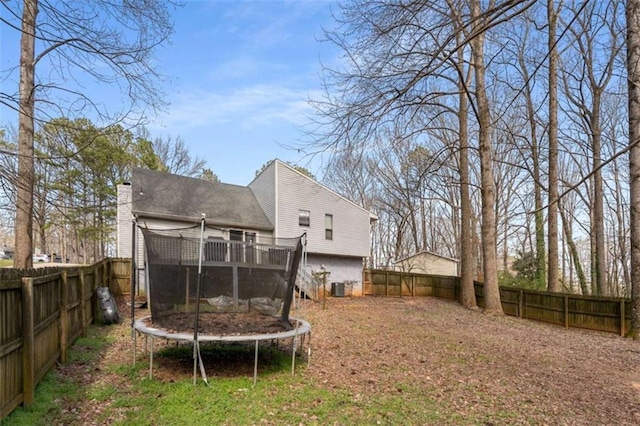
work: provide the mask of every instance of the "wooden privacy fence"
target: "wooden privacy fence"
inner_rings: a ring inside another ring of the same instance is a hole
[[[57,361],[66,362],[67,350],[77,338],[86,333],[88,326],[96,320],[96,300],[94,294],[97,287],[107,286],[115,294],[128,292],[128,283],[130,259],[107,259],[90,266],[78,267],[52,267],[22,270],[8,268],[0,269],[0,421],[22,403],[27,406],[33,404],[36,385]],[[127,285],[125,287],[125,269]]]
[[[451,299],[456,299],[456,289],[459,281],[458,277],[428,275],[385,270],[379,270],[371,269],[364,271],[363,286],[363,295],[369,295],[393,297],[412,296],[430,296]]]
[[[502,286],[500,290],[502,306],[505,313],[522,318],[562,325],[567,328],[572,327],[617,333],[624,337],[630,328],[631,320],[631,300],[622,298],[609,298],[561,293],[553,293]],[[430,296],[455,300],[459,300],[460,279],[456,277],[435,276],[394,271],[370,269],[363,272],[363,295],[395,297],[416,296]],[[483,284],[475,281],[474,286],[478,306],[484,307]]]

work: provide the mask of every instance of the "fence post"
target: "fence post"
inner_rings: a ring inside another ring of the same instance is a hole
[[[524,297],[524,291],[521,289],[518,294],[518,318],[523,318]]]
[[[91,305],[91,324],[95,324],[97,322],[98,302],[97,297],[95,297],[95,291],[97,287],[101,286],[105,286],[104,282],[100,283],[98,279],[99,270],[97,264],[94,273],[94,278],[90,296],[91,302],[90,307]],[[102,265],[104,271],[104,262]]]
[[[564,320],[565,328],[569,329],[569,316],[568,299],[568,295],[565,294],[563,299],[564,315]]]
[[[22,295],[23,335],[22,352],[23,396],[23,405],[28,408],[34,403],[35,379],[35,342],[34,307],[33,278],[29,277],[22,277]]]
[[[60,357],[62,363],[66,363],[67,359],[68,322],[68,313],[67,309],[68,297],[68,278],[66,270],[62,270],[61,273],[60,317]]]
[[[80,317],[82,333],[82,337],[86,337],[87,328],[86,321],[86,302],[85,281],[84,270],[80,268],[79,273],[80,297]]]
[[[456,277],[454,280],[454,300],[460,302],[460,297],[458,288],[460,285],[460,277]]]
[[[103,281],[102,286],[108,287],[112,294],[113,293],[113,289],[111,287],[110,278],[109,280],[110,274],[110,264],[111,264],[109,259],[104,259],[102,264],[103,266]]]
[[[625,300],[621,298],[620,303],[620,334],[623,338],[624,337],[626,333],[626,329]]]
[[[415,297],[415,275],[412,274],[411,277],[411,296],[414,297]]]
[[[327,277],[327,273],[324,269],[322,273],[323,277],[323,310],[327,309],[326,308],[326,291]]]
[[[385,271],[385,287],[386,297],[390,296],[389,295],[388,284],[388,275],[389,277],[388,271]]]
[[[366,284],[366,267],[364,267],[362,273],[362,296],[365,296],[366,294],[365,290]]]

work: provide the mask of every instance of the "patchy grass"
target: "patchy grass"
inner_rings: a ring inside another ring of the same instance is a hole
[[[72,422],[76,417],[74,410],[69,410],[65,407],[80,405],[87,397],[87,389],[78,382],[77,377],[65,375],[64,370],[56,369],[47,374],[37,387],[35,394],[35,403],[29,408],[19,407],[7,418],[2,421],[2,425],[46,425]],[[96,327],[92,327],[88,336],[79,338],[68,355],[68,365],[78,366],[91,364],[96,362],[101,352],[113,339]]]
[[[298,372],[295,376],[291,376],[290,355],[274,349],[262,349],[260,360],[260,375],[254,387],[252,376],[232,377],[210,377],[208,387],[200,377],[194,386],[188,370],[182,369],[180,380],[148,379],[148,364],[139,361],[135,366],[120,363],[108,366],[104,372],[119,377],[120,385],[116,387],[112,381],[84,380],[78,376],[96,369],[106,347],[113,342],[113,336],[94,326],[88,337],[79,339],[69,354],[69,364],[52,372],[38,385],[35,405],[28,409],[20,407],[8,418],[3,421],[3,425],[98,424],[146,425],[203,424],[372,424],[431,423],[442,419],[434,402],[424,398],[423,393],[412,388],[410,383],[397,383],[395,393],[386,396],[378,395],[353,394],[345,390],[327,388]],[[202,355],[208,363],[248,361],[251,366],[253,354],[252,347],[231,346],[219,348],[204,347]],[[160,349],[155,356],[175,373],[183,365],[191,362],[191,348],[186,346]],[[122,385],[126,381],[126,390]]]
[[[36,404],[30,409],[18,408],[2,425],[37,425],[64,424],[128,425],[273,424],[281,425],[422,424],[640,424],[640,384],[640,347],[634,342],[613,335],[576,331],[505,317],[489,317],[451,303],[428,298],[365,299],[329,299],[325,310],[320,303],[307,306],[305,314],[313,326],[312,353],[309,363],[297,358],[295,376],[291,376],[291,354],[274,348],[260,347],[257,385],[253,385],[253,345],[207,346],[201,347],[210,387],[199,376],[195,387],[192,382],[193,362],[190,345],[177,346],[156,338],[153,379],[149,379],[148,357],[142,351],[143,339],[138,339],[138,362],[133,366],[131,335],[127,320],[116,326],[95,327],[69,351],[70,362],[50,373],[36,390]]]
[[[198,374],[197,385],[193,385],[190,366],[192,362],[190,346],[168,346],[156,352],[155,357],[161,367],[156,366],[158,378],[148,379],[148,365],[144,360],[133,365],[120,362],[105,365],[103,357],[107,347],[114,342],[117,328],[92,327],[87,337],[79,339],[70,351],[68,363],[48,374],[36,389],[36,403],[30,408],[19,408],[1,423],[4,425],[100,424],[144,425],[207,424],[400,424],[405,422],[420,424],[437,422],[443,418],[434,401],[427,399],[421,390],[412,388],[410,383],[397,383],[389,395],[354,393],[344,389],[330,388],[304,376],[304,363],[300,359],[297,374],[291,376],[291,355],[274,348],[261,348],[259,360],[260,374],[254,387],[252,374],[221,376],[210,377],[208,387]],[[244,364],[245,374],[253,368],[253,346],[234,346],[212,347],[204,346],[201,352],[207,366],[214,366]],[[112,377],[103,381],[102,376]]]

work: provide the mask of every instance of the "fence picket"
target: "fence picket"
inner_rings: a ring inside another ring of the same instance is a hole
[[[616,333],[624,336],[630,325],[630,310],[625,307],[631,299],[588,296],[563,293],[553,293],[510,287],[500,287],[503,308],[506,314],[528,319],[553,323],[568,328],[574,327]],[[366,279],[364,295],[394,297],[396,293],[390,291],[390,283],[400,277],[402,295],[402,283],[411,277],[412,289],[411,296],[431,296],[454,300],[458,299],[460,283],[459,277],[446,277],[386,270],[370,269],[363,274]],[[483,307],[482,283],[475,282],[474,286],[478,306]]]
[[[106,259],[91,266],[69,267],[49,267],[23,270],[0,268],[0,371],[4,373],[0,380],[0,421],[21,404],[28,406],[34,403],[36,385],[58,361],[65,362],[67,358],[67,347],[81,335],[86,335],[87,327],[96,320],[94,288],[102,286],[119,288],[125,277],[110,273],[112,264],[117,264],[122,269],[128,269],[131,259]]]
[[[33,288],[33,278],[25,276],[22,280],[22,310],[23,314],[22,357],[23,397],[23,403],[26,407],[30,407],[34,403],[35,381],[35,361],[34,342],[35,336],[34,311]]]

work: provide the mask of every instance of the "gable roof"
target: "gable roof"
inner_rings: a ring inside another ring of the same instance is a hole
[[[459,262],[459,260],[424,250],[422,250],[412,255],[404,257],[395,261],[394,264],[401,262],[424,255],[436,257],[447,260],[453,262]]]
[[[256,180],[267,169],[272,166],[281,165],[286,168],[304,178],[310,181],[339,198],[359,209],[369,214],[370,222],[378,221],[378,216],[352,201],[345,197],[339,194],[335,191],[330,188],[307,175],[301,172],[291,165],[276,158],[270,162],[269,162],[267,166],[258,173],[252,182]]]
[[[180,176],[168,173],[139,168],[135,168],[132,172],[132,191],[133,195],[132,214],[139,216],[194,222],[199,221],[203,212],[206,217],[205,222],[212,225],[261,230],[273,230],[273,225],[263,211],[251,189],[246,187]]]

